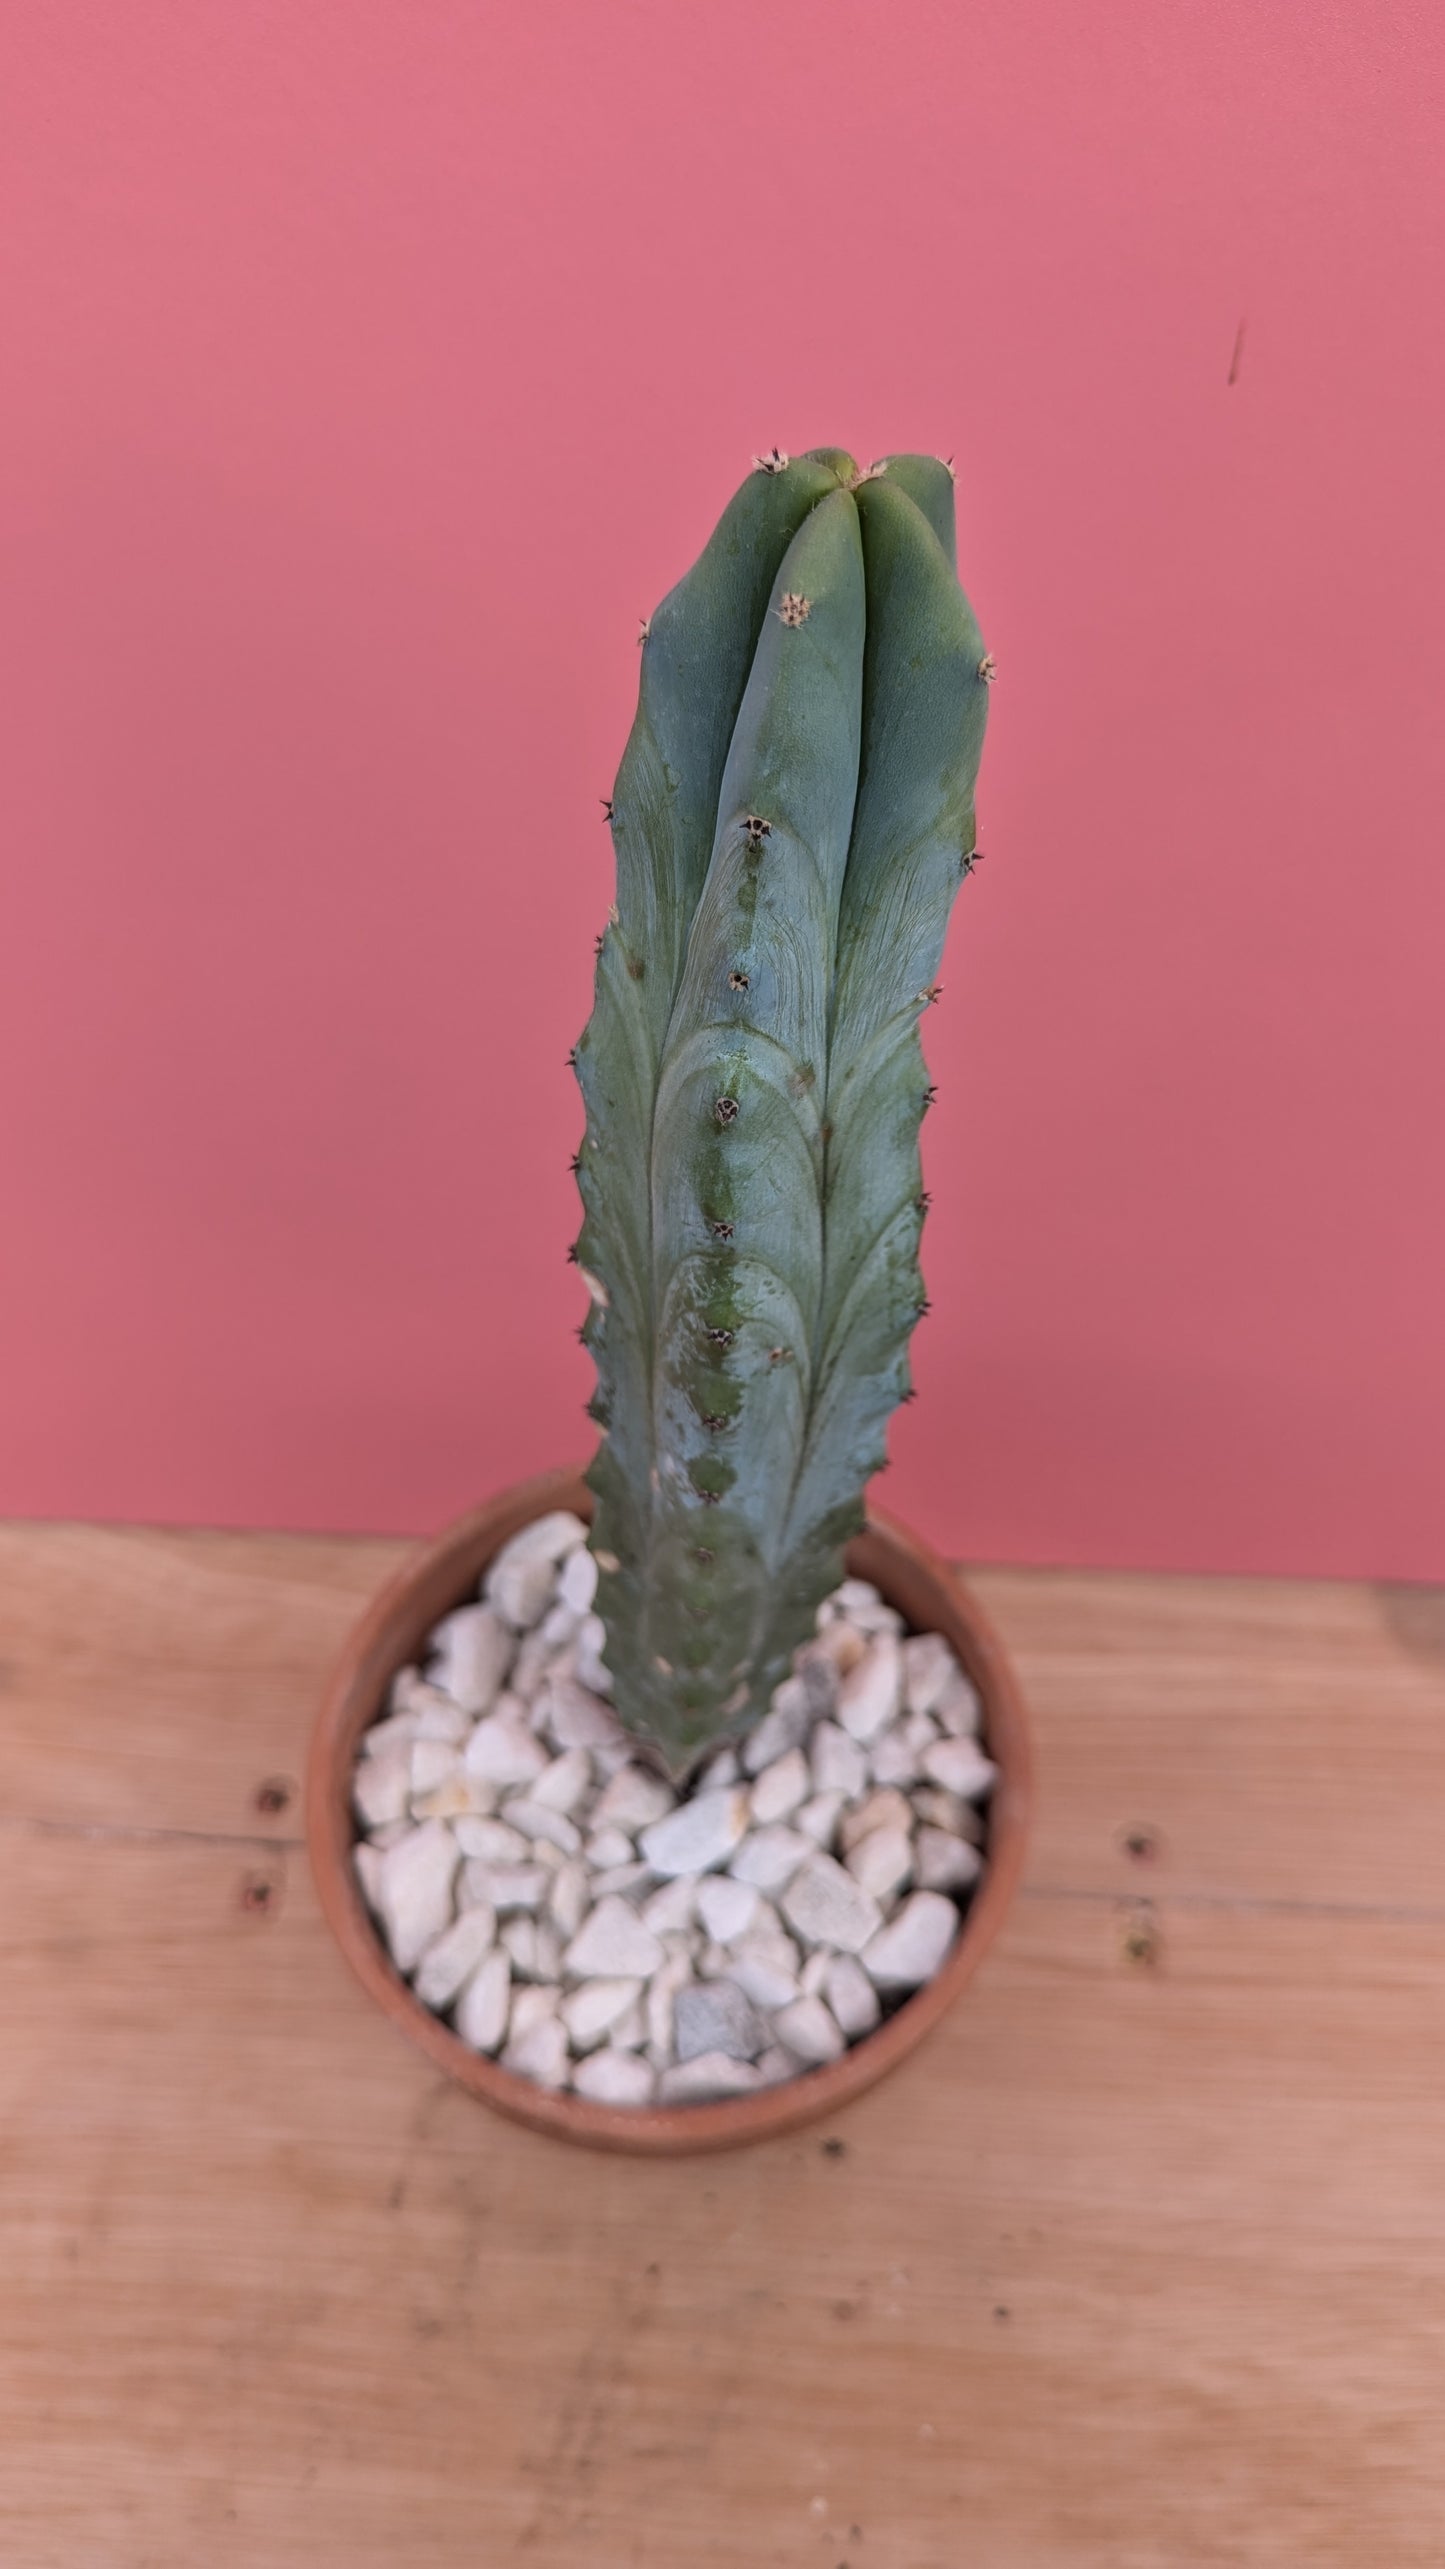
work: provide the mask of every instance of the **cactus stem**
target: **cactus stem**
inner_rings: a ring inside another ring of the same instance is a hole
[[[754,469],[769,475],[779,475],[787,469],[790,457],[776,446],[763,455],[755,455],[751,460]]]
[[[986,684],[993,684],[997,675],[995,656],[987,651],[979,662],[977,672],[978,678]]]
[[[788,628],[798,628],[806,621],[811,611],[811,601],[799,592],[789,591],[783,596],[777,611],[781,622]]]
[[[714,1100],[714,1113],[716,1120],[721,1127],[730,1125],[738,1118],[739,1106],[737,1099],[729,1095],[724,1095]]]

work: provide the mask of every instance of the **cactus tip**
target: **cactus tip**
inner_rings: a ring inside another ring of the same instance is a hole
[[[986,652],[978,664],[977,675],[980,680],[990,685],[996,680],[997,668],[995,658],[991,652]]]
[[[723,1095],[714,1100],[714,1114],[719,1126],[730,1126],[737,1118],[739,1111],[738,1099],[730,1095]]]
[[[776,446],[763,455],[754,455],[751,460],[754,469],[769,475],[779,475],[787,469],[790,457]]]
[[[651,615],[640,618],[639,623],[639,632],[637,638],[639,647],[644,646],[650,637],[652,625]]]
[[[782,623],[789,628],[798,628],[806,621],[811,611],[812,601],[799,592],[789,591],[783,595],[777,612]]]
[[[770,822],[760,816],[749,813],[744,816],[744,830],[749,843],[755,848],[761,845],[762,841],[771,836],[772,826]]]
[[[605,823],[610,824],[614,817],[614,806],[613,799],[609,797],[599,798]]]

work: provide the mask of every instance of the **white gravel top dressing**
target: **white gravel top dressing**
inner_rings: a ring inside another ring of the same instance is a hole
[[[451,1612],[432,1632],[426,1664],[397,1675],[384,1713],[363,1737],[353,1779],[357,1877],[392,1958],[423,2004],[516,2075],[626,2111],[749,2094],[834,2061],[943,1966],[985,1864],[984,1806],[997,1772],[979,1744],[980,1701],[941,1635],[911,1635],[868,1582],[847,1579],[819,1610],[817,1637],[801,1647],[765,1718],[738,1748],[719,1753],[680,1795],[647,1765],[616,1718],[583,1523],[560,1511],[533,1522],[496,1555],[478,1601]]]

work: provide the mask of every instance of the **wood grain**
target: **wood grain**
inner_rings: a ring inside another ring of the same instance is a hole
[[[793,2569],[1214,2569],[1436,2569],[1445,2552],[1445,2098],[1445,1898],[1433,1860],[1445,1710],[1444,1618],[1427,1592],[974,1572],[1031,1690],[1045,1789],[1031,1884],[978,1984],[914,2061],[825,2132],[698,2164],[609,2161],[510,2129],[439,2078],[370,2009],[330,1946],[295,1846],[296,1812],[257,1813],[256,1784],[298,1771],[323,1663],[398,1545],[18,1527],[0,1533],[0,1926],[7,1969],[0,2102],[0,2559],[29,2569],[437,2569],[514,2559],[538,2569]],[[1119,1834],[1142,1826],[1159,1851],[1131,1858]]]

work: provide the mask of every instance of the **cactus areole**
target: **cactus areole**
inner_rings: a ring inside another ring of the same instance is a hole
[[[951,904],[974,859],[974,792],[993,666],[955,572],[952,471],[930,457],[896,456],[866,472],[832,449],[759,459],[694,566],[644,625],[639,706],[610,802],[617,896],[599,947],[593,1012],[574,1055],[587,1116],[577,1175],[585,1214],[575,1253],[592,1301],[583,1336],[597,1367],[594,1547],[607,1662],[621,1716],[676,1774],[759,1719],[863,1520],[863,1486],[883,1462],[886,1420],[909,1389],[909,1339],[923,1308],[919,1124],[931,1094],[917,1026],[932,997]]]

